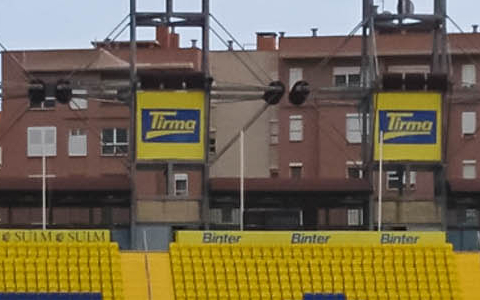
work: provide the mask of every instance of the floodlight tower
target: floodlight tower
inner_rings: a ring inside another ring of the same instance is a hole
[[[446,0],[434,0],[434,9],[433,14],[416,14],[412,0],[397,0],[397,9],[396,13],[386,12],[378,12],[373,0],[363,0],[362,42],[361,57],[361,86],[373,92],[361,100],[360,110],[363,116],[362,123],[362,159],[371,183],[372,181],[372,172],[376,165],[374,161],[374,140],[373,135],[368,136],[367,132],[374,132],[374,118],[367,119],[367,115],[374,116],[375,111],[373,106],[375,93],[385,87],[385,83],[389,80],[395,81],[398,77],[387,74],[379,74],[379,67],[376,46],[376,36],[387,33],[399,33],[420,32],[432,34],[432,53],[429,76],[426,78],[411,76],[414,85],[426,86],[426,89],[440,91],[442,96],[441,106],[445,108],[446,99],[445,93],[448,88],[449,66],[446,24]],[[424,162],[398,161],[390,163],[390,167],[408,171],[412,168],[416,170],[428,170],[434,173],[435,190],[437,205],[441,207],[442,215],[441,220],[442,230],[446,230],[447,226],[446,219],[446,179],[444,163],[445,155],[445,140],[442,140],[441,150],[442,154],[442,160],[436,163]],[[374,210],[373,195],[370,201],[369,219],[370,229],[374,226],[373,214]],[[442,117],[440,127],[445,128],[446,119]],[[402,81],[393,83],[400,87],[404,86]],[[423,83],[414,81],[418,79],[425,81]],[[405,88],[398,88],[399,91]]]
[[[199,201],[199,214],[200,218],[199,227],[208,228],[209,216],[208,182],[209,174],[209,142],[210,98],[209,49],[209,32],[210,0],[201,0],[202,8],[200,12],[176,12],[173,8],[173,0],[165,0],[165,12],[136,12],[136,0],[130,0],[130,88],[131,92],[130,113],[131,123],[130,127],[131,197],[131,245],[135,248],[135,242],[140,238],[136,236],[136,221],[137,203],[136,178],[137,171],[147,168],[154,169],[163,169],[167,176],[167,193],[171,196],[175,187],[173,171],[174,165],[190,165],[201,171],[202,183],[202,197]],[[198,107],[198,112],[202,111],[201,116],[202,120],[199,139],[196,143],[203,146],[203,157],[192,159],[160,159],[141,160],[137,157],[138,151],[137,122],[137,89],[140,85],[142,89],[157,90],[162,88],[169,89],[192,89],[203,92],[203,107]],[[159,76],[151,74],[142,74],[138,75],[136,57],[137,50],[136,27],[157,27],[165,26],[173,29],[177,27],[196,27],[202,29],[202,57],[201,72],[192,72],[188,74],[181,74],[174,72]]]

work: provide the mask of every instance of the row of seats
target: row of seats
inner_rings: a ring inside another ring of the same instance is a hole
[[[9,292],[52,293],[56,292],[73,293],[85,292],[92,293],[101,293],[103,300],[123,300],[123,282],[118,244],[100,242],[98,243],[6,243],[0,245],[0,292]]]
[[[102,295],[99,293],[0,293],[0,300],[102,300]]]
[[[234,300],[246,298],[264,300],[301,299],[304,293],[342,293],[347,295],[349,300],[384,299],[407,300],[428,299],[454,300],[459,295],[458,284],[451,246],[428,247],[408,246],[373,246],[367,247],[345,246],[328,247],[319,245],[271,246],[253,247],[255,246],[209,245],[194,246],[172,243],[170,251],[175,294],[178,300],[205,300],[229,299]],[[340,260],[337,255],[328,260],[327,256],[305,255],[305,253],[329,253],[342,253],[344,259]],[[344,254],[361,250],[362,259]],[[388,255],[399,250],[403,255]],[[292,256],[295,252],[299,253],[298,257]],[[371,252],[372,256],[362,254]],[[273,255],[277,252],[283,255]]]
[[[118,244],[116,243],[110,243],[104,242],[106,243],[8,243],[0,244],[0,258],[8,257],[12,258],[21,257],[35,258],[40,257],[48,257],[55,258],[62,257],[66,258],[79,257],[88,258],[109,257],[113,254],[119,253]]]
[[[248,245],[242,245],[236,246],[221,244],[219,245],[207,245],[203,246],[195,245],[182,245],[182,247],[173,246],[170,250],[170,254],[174,256],[189,257],[224,257],[222,258],[230,257],[247,259],[248,258],[285,258],[308,259],[313,258],[336,259],[340,260],[344,259],[385,258],[405,259],[410,258],[422,259],[427,258],[445,258],[445,255],[451,254],[452,248],[451,244],[443,245],[439,247],[423,246],[388,245],[376,246],[347,246],[341,247],[337,246],[317,245],[302,245],[270,247],[256,247]]]

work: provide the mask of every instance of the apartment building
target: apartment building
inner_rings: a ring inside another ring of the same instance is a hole
[[[279,79],[291,88],[297,80],[307,80],[313,91],[304,105],[296,106],[289,103],[286,95],[279,105],[271,108],[276,112],[257,122],[265,127],[269,123],[267,135],[260,139],[266,130],[251,130],[255,138],[246,136],[248,147],[264,147],[269,144],[268,152],[260,151],[246,155],[245,187],[245,228],[252,229],[368,229],[377,228],[379,172],[374,168],[372,174],[367,174],[362,161],[362,119],[359,109],[360,100],[342,87],[360,87],[361,38],[357,36],[350,39],[339,51],[334,51],[346,40],[345,36],[282,37],[278,38],[278,67]],[[477,197],[479,192],[477,140],[477,121],[479,93],[476,74],[480,51],[480,34],[474,32],[461,34],[449,34],[451,88],[444,98],[443,161],[447,174],[447,204],[446,221],[450,240],[460,249],[471,249],[475,247],[476,236],[479,226]],[[439,190],[433,171],[417,165],[404,171],[389,167],[382,174],[383,204],[382,215],[383,228],[395,230],[438,230],[442,228],[442,205],[438,199]],[[380,75],[386,73],[430,73],[433,37],[425,33],[393,34],[377,34],[377,56]],[[223,224],[217,224],[217,228],[238,228],[239,219],[240,183],[238,172],[227,174],[231,167],[212,174],[210,192],[214,203],[223,203]],[[232,117],[223,111],[213,115],[212,124],[231,124]],[[238,151],[227,160],[231,166],[239,166]],[[238,108],[241,104],[222,104],[236,112],[244,112]],[[227,73],[220,77],[226,78],[233,75]],[[223,140],[217,136],[217,144]],[[264,153],[268,153],[268,159],[264,158]],[[329,63],[322,63],[328,57]]]
[[[153,227],[157,235],[164,235],[158,247],[167,243],[171,227],[163,227],[164,223],[200,224],[199,203],[201,199],[201,180],[198,168],[193,170],[187,166],[173,166],[174,178],[178,178],[177,189],[171,195],[167,193],[167,182],[166,167],[161,165],[137,170],[134,181],[137,201],[131,202],[131,184],[129,146],[130,111],[127,100],[102,98],[102,88],[108,90],[110,85],[128,81],[129,63],[129,44],[122,42],[93,43],[93,49],[21,51],[4,52],[2,56],[3,100],[3,114],[0,125],[0,145],[2,149],[2,164],[0,170],[0,225],[6,227],[37,228],[42,226],[42,156],[46,156],[46,194],[47,228],[110,228],[114,237],[124,247],[130,247],[130,227],[139,232],[138,239],[142,239],[142,232]],[[178,35],[169,32],[168,28],[158,27],[155,40],[139,42],[137,55],[139,75],[145,74],[163,76],[171,72],[178,74],[192,74],[200,71],[201,51],[197,48],[179,48]],[[27,93],[27,82],[39,79],[48,82],[55,82],[60,79],[68,79],[74,87],[100,94],[96,96],[83,97],[76,95],[69,104],[61,104],[47,93],[46,101],[38,104],[30,103]],[[134,247],[142,242],[133,241]]]
[[[359,113],[359,99],[342,99],[342,91],[327,93],[318,89],[324,87],[360,86],[361,37],[354,37],[322,68],[320,62],[331,54],[346,37],[301,37],[281,38],[279,50],[279,71],[281,80],[292,83],[300,79],[308,81],[315,91],[304,105],[297,107],[283,101],[279,108],[278,179],[305,182],[315,180],[321,183],[340,180],[343,192],[354,187],[347,181],[355,179],[363,181],[368,178],[362,169],[361,150],[362,119]],[[444,99],[443,163],[447,171],[448,200],[447,222],[450,239],[460,248],[472,247],[469,238],[477,231],[479,226],[477,197],[479,191],[477,146],[479,142],[476,138],[479,93],[476,75],[480,49],[480,35],[475,32],[463,34],[449,34],[452,89]],[[383,218],[384,228],[404,230],[425,230],[441,228],[441,205],[438,201],[433,172],[417,168],[400,173],[391,169],[383,173]],[[430,73],[432,36],[424,33],[407,34],[377,34],[377,57],[379,65],[379,73]],[[377,219],[378,175],[376,170],[368,186],[374,189],[371,195],[363,194],[364,205],[352,202],[351,197],[336,193],[332,202],[328,203],[320,191],[316,196],[314,208],[303,206],[304,211],[318,210],[317,218],[312,220],[318,229],[325,229],[340,225],[347,228],[369,224],[375,225]],[[374,198],[369,212],[365,203],[368,197]],[[359,189],[352,194],[362,197]],[[402,186],[399,190],[398,181]]]
[[[202,170],[196,165],[177,163],[170,165],[142,166],[136,174],[137,201],[131,202],[128,147],[129,110],[126,104],[92,98],[75,97],[70,104],[62,105],[49,98],[38,107],[31,107],[26,94],[26,84],[32,77],[51,81],[71,76],[70,81],[86,85],[100,82],[107,84],[128,78],[128,42],[102,42],[87,50],[23,51],[3,53],[4,102],[0,130],[0,144],[2,151],[0,175],[0,225],[11,227],[39,227],[41,223],[42,171],[42,152],[46,155],[47,228],[110,228],[114,237],[127,247],[130,243],[130,228],[136,228],[134,246],[140,249],[144,237],[153,242],[152,248],[165,248],[175,228],[198,228],[201,222]],[[375,228],[377,215],[378,171],[367,175],[361,158],[362,119],[358,109],[360,100],[335,88],[360,86],[360,37],[352,37],[340,51],[334,52],[345,36],[278,37],[273,33],[258,33],[257,49],[248,51],[225,50],[210,52],[210,70],[215,84],[266,85],[278,78],[290,88],[298,80],[309,81],[312,91],[306,103],[297,107],[289,103],[286,94],[280,104],[267,108],[245,133],[245,229],[306,229],[311,230]],[[477,66],[480,55],[480,33],[449,34],[452,87],[446,98],[444,132],[444,163],[446,167],[448,192],[447,213],[449,238],[459,249],[472,249],[479,226],[477,198],[479,194],[477,120],[478,109]],[[210,228],[238,228],[240,216],[240,146],[238,140],[220,157],[216,157],[229,141],[265,103],[260,101],[212,101],[210,135]],[[442,207],[438,202],[433,172],[415,168],[403,173],[390,169],[383,173],[383,221],[385,229],[412,230],[441,229]],[[196,48],[178,48],[178,35],[160,27],[155,40],[138,42],[139,71],[164,76],[169,72],[195,74],[200,71],[201,51]],[[379,73],[429,73],[432,39],[426,33],[377,35]],[[333,53],[327,65],[320,63]]]

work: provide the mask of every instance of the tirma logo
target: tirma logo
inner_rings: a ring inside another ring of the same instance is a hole
[[[384,143],[397,144],[436,144],[436,135],[437,111],[390,111],[380,110],[379,115],[380,131],[383,131],[384,135]]]
[[[173,110],[159,109],[142,109],[142,141],[148,143],[198,143],[200,140],[200,110],[190,109],[177,109]]]

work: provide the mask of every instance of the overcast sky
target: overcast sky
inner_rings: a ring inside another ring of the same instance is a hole
[[[129,0],[0,0],[0,41],[10,50],[29,49],[86,48],[91,47],[90,41],[103,40],[108,34],[129,12]],[[289,36],[310,35],[310,28],[317,27],[320,35],[347,34],[359,23],[361,16],[361,0],[211,0],[211,13],[223,23],[239,42],[250,48],[255,44],[255,32],[264,31],[285,31]],[[448,15],[466,31],[471,31],[471,25],[480,23],[480,0],[448,0]],[[138,11],[164,11],[164,0],[137,0]],[[191,11],[200,10],[202,0],[174,0],[176,11]],[[200,30],[180,30],[182,45],[189,45],[192,38],[201,39]],[[433,12],[433,0],[413,0],[417,12]],[[381,10],[384,4],[386,10],[395,11],[397,0],[374,0]],[[152,29],[138,29],[139,39],[154,39],[154,34]],[[212,48],[223,49],[222,43],[212,35],[211,40]],[[128,40],[128,29],[119,39]],[[448,28],[450,32],[458,32],[450,23]]]

